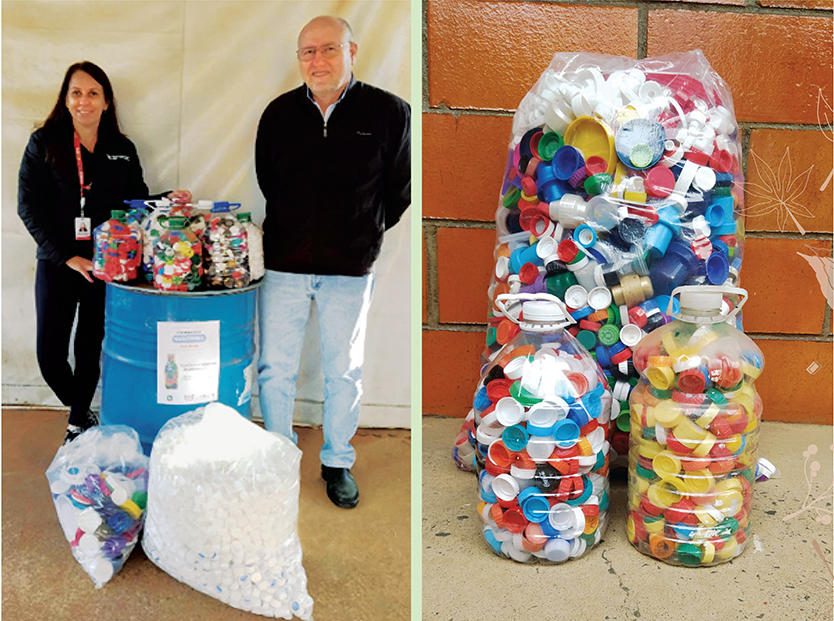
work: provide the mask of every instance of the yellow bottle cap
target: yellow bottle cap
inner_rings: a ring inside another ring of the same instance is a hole
[[[709,541],[705,541],[703,544],[703,552],[702,565],[706,565],[712,563],[714,559],[716,551],[714,545]]]
[[[680,405],[671,400],[666,400],[658,404],[654,409],[654,417],[657,423],[667,428],[676,427],[686,419],[683,415]]]
[[[652,534],[657,533],[662,533],[664,529],[665,525],[665,520],[661,518],[655,521],[649,522],[644,522],[644,525],[648,533]]]
[[[141,516],[142,512],[138,505],[131,500],[126,500],[128,501],[118,506],[126,512],[135,520]]]
[[[653,470],[662,478],[675,476],[679,473],[681,466],[680,459],[675,455],[669,451],[661,451],[652,459]]]
[[[743,440],[741,434],[736,434],[729,437],[726,441],[726,445],[729,450],[734,453],[738,451],[741,448]]]
[[[707,432],[705,436],[693,450],[693,454],[698,457],[704,457],[711,451],[717,440],[717,438],[711,433]]]
[[[650,366],[646,372],[646,376],[652,386],[659,390],[667,390],[672,387],[675,379],[675,374],[672,368],[667,366]]]
[[[738,543],[734,536],[726,541],[721,549],[715,551],[715,556],[720,560],[727,560],[734,557],[735,554],[738,547]]]
[[[683,475],[686,490],[689,495],[698,495],[705,494],[711,491],[715,484],[714,478],[711,472],[707,469],[703,469],[690,472]]]
[[[703,428],[707,428],[709,425],[720,412],[720,409],[717,404],[711,403],[703,413],[696,421],[697,425]]]
[[[732,517],[740,510],[743,504],[743,497],[740,491],[734,490],[728,490],[730,491],[719,492],[715,501],[714,500],[714,505],[725,517]]]
[[[642,438],[639,439],[638,450],[639,455],[647,459],[653,460],[662,450],[660,445],[653,441]]]

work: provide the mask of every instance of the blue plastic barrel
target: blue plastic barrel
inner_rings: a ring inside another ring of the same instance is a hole
[[[107,282],[103,352],[101,424],[126,424],[137,430],[144,452],[148,454],[158,431],[170,419],[206,403],[170,404],[157,402],[157,322],[191,322],[219,320],[219,350],[220,362],[218,400],[249,418],[251,389],[256,378],[254,333],[258,283],[242,289],[198,292],[159,292],[148,285],[130,286]]]

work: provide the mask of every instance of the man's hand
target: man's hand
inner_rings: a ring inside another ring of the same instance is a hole
[[[93,279],[89,274],[93,269],[93,262],[80,256],[75,256],[65,262],[67,266],[81,274],[88,282],[92,283]]]

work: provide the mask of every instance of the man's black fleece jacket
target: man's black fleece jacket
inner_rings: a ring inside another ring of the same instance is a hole
[[[264,222],[264,252],[266,269],[306,274],[360,276],[369,273],[380,251],[383,233],[397,223],[411,202],[410,139],[410,107],[405,101],[388,92],[358,81],[350,84],[343,98],[336,106],[326,124],[318,107],[309,99],[305,85],[281,95],[268,105],[259,124],[256,143],[256,171],[259,185],[266,199],[266,218]]]

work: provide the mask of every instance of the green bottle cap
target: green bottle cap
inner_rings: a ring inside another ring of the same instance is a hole
[[[598,333],[599,342],[606,346],[611,346],[619,341],[619,328],[613,324],[605,324],[600,329]]]

